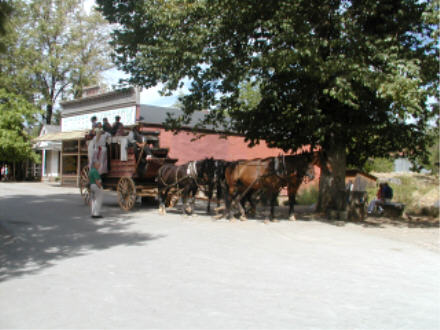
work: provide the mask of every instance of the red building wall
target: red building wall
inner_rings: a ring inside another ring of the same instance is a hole
[[[207,134],[198,140],[193,133],[186,131],[182,131],[175,135],[173,133],[162,128],[152,127],[145,128],[151,130],[160,131],[160,148],[169,148],[169,157],[178,159],[177,165],[182,164],[190,161],[199,160],[209,157],[231,161],[242,159],[248,159],[272,157],[285,153],[280,149],[276,148],[269,148],[263,140],[259,145],[249,148],[243,137],[230,135],[225,138],[218,134]],[[309,183],[301,185],[300,190],[317,185],[320,173],[319,167],[315,167],[315,179]]]

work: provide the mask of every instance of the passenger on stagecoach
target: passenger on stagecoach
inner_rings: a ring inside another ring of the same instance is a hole
[[[91,119],[91,129],[87,135],[86,136],[88,152],[89,168],[92,168],[92,164],[94,152],[94,144],[93,139],[95,136],[95,130],[98,124],[96,116],[92,116]]]
[[[112,127],[107,118],[103,118],[103,130],[108,133],[111,134],[112,134]]]
[[[115,121],[112,126],[111,134],[114,136],[121,136],[125,135],[124,128],[123,124],[120,121],[121,117],[120,116],[116,116],[115,119]]]
[[[99,162],[100,164],[98,170],[99,174],[104,174],[108,172],[107,146],[106,145],[108,139],[111,135],[103,130],[101,122],[100,122],[95,129],[96,134],[92,141],[94,149],[92,160],[92,162]]]
[[[96,116],[92,116],[91,118],[92,130],[94,130],[97,126],[98,125],[97,118]]]

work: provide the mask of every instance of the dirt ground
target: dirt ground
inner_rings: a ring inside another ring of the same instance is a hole
[[[261,208],[256,217],[244,222],[238,221],[216,220],[205,212],[206,205],[200,201],[196,205],[196,216],[184,217],[178,209],[170,209],[166,216],[160,216],[155,205],[140,205],[130,212],[121,212],[113,192],[105,192],[103,219],[92,219],[76,189],[55,187],[39,183],[0,183],[0,280],[0,329],[138,329],[143,328],[168,329],[437,329],[440,321],[438,312],[439,294],[439,228],[424,221],[374,218],[358,223],[325,220],[307,208],[298,208],[296,222],[287,221],[287,207],[277,208],[278,223],[265,223],[268,210]]]
[[[400,218],[372,217],[368,217],[363,221],[354,222],[348,221],[338,221],[326,219],[324,215],[313,212],[313,206],[296,206],[296,216],[299,221],[303,220],[308,221],[317,221],[342,227],[347,230],[359,232],[415,245],[440,254],[440,220],[438,217],[424,216],[410,216],[405,214]],[[287,219],[287,208],[283,207],[278,207],[280,218]],[[260,218],[268,212],[259,210]]]

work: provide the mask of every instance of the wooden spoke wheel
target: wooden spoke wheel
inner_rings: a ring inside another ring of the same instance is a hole
[[[90,200],[90,196],[89,179],[89,166],[86,166],[82,169],[79,180],[79,185],[80,193],[85,203],[85,204],[89,204]]]
[[[123,210],[128,211],[134,207],[136,200],[136,187],[134,181],[129,177],[121,177],[118,183],[117,188],[118,198],[118,202],[120,206]]]

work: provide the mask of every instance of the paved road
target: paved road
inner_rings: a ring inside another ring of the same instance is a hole
[[[370,228],[352,225],[336,226],[316,221],[281,222],[269,224],[258,221],[237,222],[215,221],[204,215],[186,218],[173,212],[162,218],[154,208],[143,207],[133,212],[123,214],[117,206],[115,196],[107,192],[104,206],[105,218],[97,221],[89,217],[76,189],[54,187],[39,183],[1,183],[0,192],[0,328],[127,328],[232,329],[255,328],[276,329],[282,328],[305,329],[439,329],[439,253],[422,246],[373,234]],[[431,229],[434,235],[438,235],[438,229]]]

